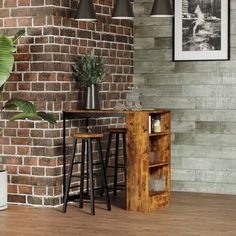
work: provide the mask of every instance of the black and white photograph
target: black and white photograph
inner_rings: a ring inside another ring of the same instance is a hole
[[[227,0],[175,0],[175,9],[174,40],[174,61],[183,60],[229,60],[229,44],[228,46],[229,38],[229,4]]]

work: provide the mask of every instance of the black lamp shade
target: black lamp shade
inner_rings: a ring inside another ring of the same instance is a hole
[[[170,0],[155,0],[153,6],[150,17],[171,17],[173,16],[173,12],[172,7],[170,3]]]
[[[134,16],[132,4],[131,4],[130,0],[116,0],[116,3],[113,11],[112,18],[113,19],[133,19]]]
[[[80,0],[80,2],[78,6],[78,9],[75,16],[75,19],[77,19],[81,21],[95,21],[97,20],[95,11],[94,10],[92,0]]]

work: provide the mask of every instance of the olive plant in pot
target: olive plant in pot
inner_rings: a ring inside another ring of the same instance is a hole
[[[30,102],[23,99],[13,98],[7,101],[4,106],[2,101],[0,106],[0,119],[2,119],[3,112],[7,110],[14,110],[14,114],[9,117],[10,121],[29,119],[33,120],[38,119],[42,119],[52,124],[56,124],[56,121],[53,115],[49,114],[45,112],[41,112],[37,111],[36,107]],[[14,38],[3,35],[0,35],[0,101],[4,100],[2,94],[4,87],[4,85],[10,76],[14,63],[14,59],[13,54],[16,50],[15,46],[18,39],[24,34],[24,30],[19,30]],[[5,168],[0,165],[0,210],[7,209],[7,172]],[[2,131],[3,127],[0,127],[0,132]]]
[[[85,93],[84,108],[87,109],[100,109],[101,107],[100,94],[99,95],[100,89],[100,85],[111,73],[110,69],[104,64],[106,63],[105,59],[94,55],[94,51],[92,50],[91,52],[79,58],[76,63],[73,67],[74,71],[74,77],[77,82],[82,86],[85,88]]]

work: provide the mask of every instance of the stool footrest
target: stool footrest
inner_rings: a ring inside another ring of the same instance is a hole
[[[77,161],[72,163],[74,164],[72,165],[77,164],[81,164],[83,162],[79,161]]]
[[[94,190],[101,190],[105,188],[106,187],[98,187],[94,188]]]
[[[108,165],[107,168],[126,168],[124,164],[117,164],[117,166],[112,166]]]
[[[70,186],[70,189],[76,188],[80,187],[80,185],[76,185],[74,186]]]
[[[110,176],[105,176],[108,178],[114,177],[114,175],[108,175]]]
[[[100,165],[104,164],[102,162],[99,162],[91,164],[94,166]]]
[[[82,176],[78,174],[79,175],[71,175],[71,177],[78,178],[80,178]],[[84,176],[84,178],[88,176],[87,172],[86,174],[85,172],[83,176]]]
[[[125,184],[117,184],[117,186],[121,187],[125,187]]]

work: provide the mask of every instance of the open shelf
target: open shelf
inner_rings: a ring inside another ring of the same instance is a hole
[[[152,168],[164,166],[169,164],[169,162],[160,162],[162,163],[151,164],[150,163],[149,168]]]
[[[157,132],[155,133],[151,133],[150,132],[149,137],[162,136],[169,135],[169,132]]]
[[[166,193],[166,191],[150,191],[149,194],[150,198],[152,196],[160,195]]]
[[[132,133],[128,132],[128,136],[132,137],[127,142],[130,149],[128,149],[129,153],[128,164],[137,167],[132,169],[132,173],[129,173],[129,182],[127,191],[132,198],[132,200],[126,203],[129,210],[134,210],[146,212],[149,212],[169,205],[170,201],[170,157],[171,119],[169,110],[165,112],[150,111],[146,112],[131,113],[130,120],[129,125],[136,126],[137,127],[132,129]],[[158,125],[151,122],[159,120]],[[154,131],[162,131],[160,132],[152,132]]]

